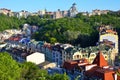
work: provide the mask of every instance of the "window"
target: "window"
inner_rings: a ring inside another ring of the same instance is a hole
[[[84,58],[84,55],[83,56]]]
[[[105,59],[107,59],[107,56],[105,56]]]
[[[79,55],[77,55],[77,58],[79,58]]]
[[[74,56],[74,59],[76,59],[76,56]]]
[[[92,54],[91,53],[91,57],[94,57],[96,55]]]

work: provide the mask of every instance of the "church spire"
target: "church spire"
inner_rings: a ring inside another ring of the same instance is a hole
[[[74,6],[77,4],[75,3],[71,4]]]

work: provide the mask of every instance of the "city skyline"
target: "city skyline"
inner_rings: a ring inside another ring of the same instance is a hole
[[[4,8],[11,9],[13,11],[18,11],[16,12],[23,10],[25,10],[31,12],[35,12],[41,10],[47,9],[47,11],[57,11],[58,9],[62,10],[66,10],[70,9],[71,5],[74,3],[78,4],[76,6],[79,12],[84,12],[86,11],[91,12],[91,11],[96,9],[105,10],[111,10],[115,11],[120,10],[119,6],[118,6],[120,2],[120,1],[114,0],[115,1],[109,0],[105,0],[107,1],[101,0],[94,0],[94,2],[90,0],[89,1],[87,0],[82,1],[84,0],[73,0],[69,1],[65,0],[58,0],[60,1],[54,0],[40,0],[42,1],[38,0],[35,1],[31,0],[32,1],[26,0],[27,1],[22,0],[18,1],[19,0],[12,0],[9,2],[6,0],[1,0],[0,3],[0,8]]]

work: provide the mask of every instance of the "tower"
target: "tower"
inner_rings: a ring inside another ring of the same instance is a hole
[[[114,65],[115,58],[118,54],[118,35],[116,31],[115,32],[111,26],[102,26],[98,29],[100,30],[99,35],[99,42],[105,42],[106,45],[112,46],[112,49],[110,53],[108,54],[110,55],[109,59],[110,59],[113,61],[109,64]]]
[[[101,67],[108,66],[108,64],[103,55],[101,51],[99,51],[95,59],[94,58],[93,64],[97,64],[97,66]]]
[[[77,13],[78,15],[78,11],[76,7],[76,3],[73,3],[72,6],[68,11],[69,18],[70,17],[75,17],[76,15]]]

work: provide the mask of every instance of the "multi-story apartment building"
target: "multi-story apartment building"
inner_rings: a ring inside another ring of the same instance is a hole
[[[10,9],[2,8],[0,9],[0,13],[1,13],[8,16],[13,16],[12,11]]]
[[[59,8],[58,11],[54,12],[54,16],[53,14],[54,19],[63,18],[62,11],[61,12]]]
[[[27,11],[23,10],[19,11],[21,12],[11,12],[14,14],[12,15],[20,19],[20,18],[24,17],[22,18],[27,18],[30,14],[31,16],[31,13]]]
[[[19,12],[11,12],[11,10],[7,9],[4,8],[0,9],[0,13],[2,13],[9,16],[16,16],[17,18],[21,18],[22,17],[26,18],[30,15],[31,16],[40,16],[41,18],[45,15],[48,14],[46,15],[50,15],[50,18],[56,19],[66,17],[75,17],[76,15],[77,13],[78,15],[78,11],[76,7],[76,6],[75,2],[69,10],[66,10],[60,11],[60,9],[57,9],[59,10],[54,12],[48,11],[46,9],[38,11],[38,12],[31,13],[27,11],[23,10],[22,10]]]
[[[118,75],[117,75],[115,71],[112,66],[109,66],[107,61],[105,59],[102,52],[100,51],[99,51],[91,64],[85,59],[73,60],[65,61],[63,66],[66,72],[70,72],[74,74],[75,74],[75,73],[79,75],[81,77],[78,79],[83,80],[119,80],[119,77],[118,79],[116,78],[120,76]]]
[[[30,14],[30,12],[24,10],[20,10],[22,11],[18,12],[16,16],[18,17],[16,18],[21,18],[22,17],[27,18]]]
[[[72,59],[75,60],[84,59],[84,58],[88,60],[89,63],[92,63],[95,58],[97,54],[99,49],[103,52],[103,53],[105,60],[109,61],[110,57],[109,53],[111,52],[111,48],[109,48],[105,45],[102,45],[102,48],[100,49],[99,46],[90,47],[86,48],[82,48],[78,50],[72,55]]]
[[[117,32],[113,30],[110,26],[101,26],[100,28],[100,32],[99,36],[100,34],[99,42],[104,42],[108,45],[113,47],[113,50],[111,54],[112,64],[114,64],[115,57],[118,55],[118,36]]]
[[[64,17],[68,17],[68,12],[69,11],[65,10],[63,11],[62,12],[62,16]]]
[[[97,9],[92,11],[92,15],[97,15],[106,14],[110,11],[108,10],[99,10]]]
[[[41,17],[42,16],[46,14],[47,10],[45,9],[43,10],[39,10],[38,13]]]
[[[58,11],[52,12],[47,12],[45,13],[51,16],[51,18],[56,19],[66,17],[75,17],[76,15],[77,13],[78,15],[78,11],[76,7],[76,6],[75,2],[69,10],[65,10],[61,11],[60,10],[59,8]]]
[[[66,53],[66,51],[65,50],[70,47],[72,47],[72,45],[68,44],[54,44],[56,45],[52,46],[52,57],[53,55],[52,59],[54,59],[51,61],[56,62],[60,67],[66,59],[66,57],[64,53]]]
[[[101,50],[103,53],[105,60],[106,60],[110,63],[108,64],[114,64],[114,62],[113,62],[118,51],[118,37],[117,32],[109,30],[112,28],[106,27],[100,27],[100,41],[99,39],[100,44],[98,46],[83,48],[75,46],[73,46],[69,44],[59,44],[61,43],[53,45],[52,45],[49,43],[47,43],[39,41],[31,40],[29,41],[26,39],[27,42],[26,42],[22,44],[24,46],[21,46],[27,48],[27,50],[31,50],[31,52],[37,52],[35,51],[41,52],[45,54],[46,60],[50,61],[55,62],[59,65],[62,65],[63,62],[67,60],[76,60],[83,59],[83,58],[87,59],[89,63],[92,63],[98,52],[98,50]],[[23,38],[25,33],[27,37],[28,36],[31,34],[32,31],[30,30],[33,30],[31,26],[27,24],[25,24],[23,28]],[[27,30],[25,29],[29,29],[29,31]],[[28,39],[30,39],[29,36]],[[13,41],[12,42],[14,45]],[[15,43],[16,45],[16,40]],[[29,33],[30,31],[30,34]]]

